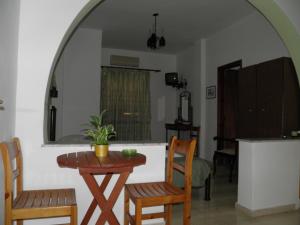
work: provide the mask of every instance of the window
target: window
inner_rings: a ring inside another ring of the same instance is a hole
[[[151,120],[150,97],[150,73],[147,71],[142,71],[126,69],[112,68],[103,68],[101,78],[101,98],[100,103],[101,111],[105,109],[107,110],[104,119],[106,123],[110,123],[114,125],[117,132],[117,140],[151,140]]]

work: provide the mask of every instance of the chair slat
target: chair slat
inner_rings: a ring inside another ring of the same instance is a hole
[[[13,171],[13,176],[12,177],[14,181],[20,174],[19,171],[19,169],[16,169],[14,170]]]
[[[184,166],[177,163],[173,162],[173,168],[180,172],[184,174],[185,172],[185,167]]]
[[[153,183],[152,185],[154,186],[157,192],[160,192],[158,193],[162,196],[166,194],[166,193],[161,187],[158,183]]]
[[[64,200],[66,199],[65,194],[65,190],[60,190],[58,194],[58,206],[62,206],[65,205],[66,201]]]
[[[75,194],[75,190],[73,189],[67,189],[66,192],[66,205],[75,205],[76,203]]]
[[[26,202],[29,195],[29,193],[27,192],[23,192],[23,194],[16,198],[14,208],[24,208]]]
[[[41,207],[48,207],[50,205],[51,199],[51,195],[50,191],[45,191],[47,190],[43,191],[43,198],[41,203]]]
[[[136,191],[135,187],[132,185],[128,185],[127,188],[128,188],[130,193],[133,193],[134,196],[138,198],[142,197],[142,195]]]
[[[145,192],[147,196],[158,196],[154,194],[156,193],[152,190],[152,186],[151,185],[147,185],[143,184],[139,186],[141,187],[140,188]]]
[[[52,207],[57,207],[58,201],[58,192],[56,190],[52,190],[50,193],[51,197],[49,198],[51,198],[49,206]]]
[[[30,193],[29,191],[29,195],[25,204],[24,208],[31,208],[33,207],[33,203],[35,199],[35,197],[37,193],[35,191],[31,191]]]
[[[151,187],[151,191],[153,192],[155,196],[158,196],[162,194],[158,191],[156,186],[152,183],[148,185]]]
[[[36,194],[33,204],[33,208],[39,208],[41,206],[43,198],[43,191],[37,191]]]

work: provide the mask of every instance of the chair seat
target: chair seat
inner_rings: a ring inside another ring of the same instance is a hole
[[[234,148],[227,148],[220,150],[216,151],[216,153],[224,154],[229,155],[235,156],[236,154],[236,152]]]
[[[147,206],[156,205],[161,202],[161,205],[165,204],[169,204],[178,202],[182,202],[184,198],[184,190],[181,189],[173,185],[166,182],[153,182],[151,183],[145,183],[127,184],[126,187],[128,191],[130,198],[137,201],[140,200],[144,206]]]
[[[75,189],[52,189],[48,190],[36,190],[24,191],[20,193],[13,203],[13,209],[20,209],[51,208],[69,206],[77,205],[76,204]]]

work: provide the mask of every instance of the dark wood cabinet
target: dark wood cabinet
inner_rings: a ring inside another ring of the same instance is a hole
[[[300,114],[300,93],[297,75],[292,62],[290,58],[284,57],[244,68],[239,71],[238,82],[238,136],[241,138],[271,138],[289,136],[292,130],[299,130],[300,126],[299,127],[300,122],[299,118]]]

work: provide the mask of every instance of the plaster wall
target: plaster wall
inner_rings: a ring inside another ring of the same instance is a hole
[[[269,140],[265,141],[245,140],[240,140],[239,145],[239,164],[238,199],[237,203],[253,212],[257,210],[266,209],[290,205],[294,205],[297,209],[299,206],[299,183],[300,153],[299,148],[300,144],[299,140]]]
[[[102,31],[98,30],[79,28],[74,34],[64,50],[57,67],[54,73],[56,78],[58,94],[58,98],[52,98],[53,105],[55,105],[57,109],[57,130],[56,140],[64,136],[75,134],[82,134],[82,130],[85,128],[84,124],[86,124],[89,119],[90,115],[95,115],[99,114],[100,104],[100,98],[101,48]]]
[[[110,66],[110,55],[117,55],[134,57],[138,57],[140,61],[139,67],[147,69],[157,69],[162,71],[157,73],[153,72],[150,73],[150,81],[151,103],[151,136],[153,141],[165,141],[165,123],[169,122],[169,123],[173,122],[177,118],[176,97],[176,89],[165,85],[165,72],[176,72],[176,67],[177,61],[175,55],[165,54],[161,54],[149,52],[136,51],[116,49],[106,48],[102,48],[102,65]]]
[[[54,184],[64,186],[68,186],[68,179],[61,179],[57,177],[61,172],[61,170],[51,173],[48,162],[52,163],[51,168],[57,170],[58,168],[55,157],[64,151],[58,148],[45,151],[41,151],[44,138],[43,132],[44,114],[45,99],[48,81],[54,59],[62,41],[67,31],[72,24],[74,19],[78,15],[88,2],[92,5],[96,1],[80,0],[54,0],[48,1],[32,0],[20,1],[19,45],[18,48],[18,63],[16,113],[16,118],[15,135],[20,137],[23,150],[24,168],[24,189],[48,188]],[[34,224],[29,222],[23,224]]]
[[[11,137],[14,133],[15,119],[16,90],[17,75],[18,49],[19,10],[20,4],[19,0],[13,0],[9,1],[0,1],[0,25],[1,29],[0,42],[0,99],[4,101],[3,105],[4,109],[0,108],[0,140],[5,140]]]
[[[247,66],[282,56],[289,56],[288,52],[277,33],[263,16],[257,12],[255,12],[233,25],[219,32],[212,36],[207,38],[207,46],[206,60],[207,64],[206,77],[206,86],[217,85],[217,68],[221,66],[237,60],[242,59],[243,63],[243,67]],[[206,109],[206,123],[207,121],[206,130],[207,134],[206,141],[206,155],[208,159],[212,159],[213,153],[216,148],[216,144],[213,140],[213,138],[217,133],[217,98],[213,99],[206,99],[205,105]]]
[[[180,76],[186,79],[188,84],[187,88],[191,93],[192,102],[193,110],[193,121],[195,125],[200,125],[200,121],[201,113],[200,109],[201,95],[201,41],[198,41],[192,46],[177,54],[177,70]],[[180,93],[183,90],[179,90]]]
[[[283,11],[288,17],[297,30],[297,31],[300,36],[300,16],[299,12],[300,8],[300,1],[298,0],[288,0],[290,1],[282,0],[275,0],[275,1],[277,4]]]
[[[9,139],[14,135],[15,121],[16,99],[16,91],[17,73],[18,69],[17,65],[18,59],[18,42],[19,24],[19,20],[20,0],[6,0],[4,1],[0,1],[0,25],[1,29],[0,42],[0,99],[4,101],[3,105],[0,105],[0,141],[4,141]],[[4,224],[4,180],[2,162],[0,155],[0,224]]]

